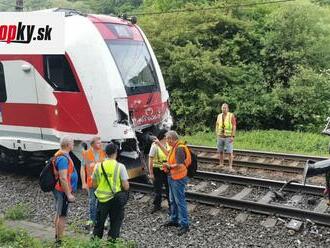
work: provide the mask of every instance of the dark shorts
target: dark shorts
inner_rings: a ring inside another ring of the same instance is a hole
[[[56,214],[61,217],[65,217],[67,216],[68,208],[69,203],[67,197],[64,192],[60,192],[55,189],[53,192],[54,197],[55,201],[54,207],[55,207]]]

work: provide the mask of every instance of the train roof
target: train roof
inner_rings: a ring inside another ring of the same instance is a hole
[[[112,15],[92,14],[87,14],[83,13],[78,10],[67,8],[50,8],[52,9],[48,9],[33,11],[34,12],[64,12],[66,17],[77,15],[79,15],[87,17],[93,22],[96,23],[102,22],[103,23],[111,23],[120,24],[129,25],[132,23],[131,22],[122,18]]]

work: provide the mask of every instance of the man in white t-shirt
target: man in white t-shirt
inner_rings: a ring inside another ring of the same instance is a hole
[[[163,168],[163,164],[167,162],[167,157],[165,153],[160,149],[158,145],[154,142],[150,148],[149,157],[149,178],[153,181],[155,198],[153,202],[154,206],[151,212],[152,214],[161,209],[162,193],[162,189],[164,184],[166,191],[166,195],[169,205],[169,191],[168,184],[167,173],[164,172]],[[166,148],[166,140],[165,135],[167,131],[163,129],[158,132],[157,138],[162,144]]]

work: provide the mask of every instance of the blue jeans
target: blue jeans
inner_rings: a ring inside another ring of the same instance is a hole
[[[168,177],[169,186],[170,204],[170,211],[171,213],[170,218],[171,222],[179,223],[181,227],[185,228],[189,227],[189,223],[187,205],[185,195],[185,187],[189,180],[187,176],[182,179],[178,180],[173,180],[169,175]]]
[[[89,218],[95,225],[96,219],[97,203],[97,199],[94,193],[95,193],[95,189],[94,188],[90,188],[88,191],[89,207]]]

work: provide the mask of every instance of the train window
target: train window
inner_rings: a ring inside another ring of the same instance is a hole
[[[45,72],[46,79],[51,86],[57,91],[64,91],[79,92],[79,89],[77,85],[76,81],[69,64],[65,56],[63,55],[47,55],[44,60]]]
[[[3,65],[0,61],[0,102],[6,102],[7,98],[5,82],[4,70]]]

